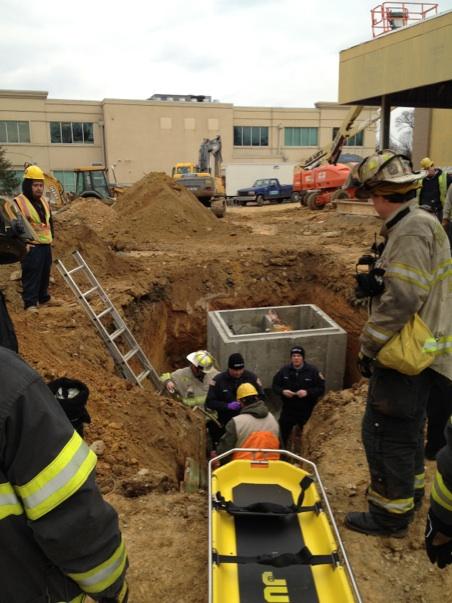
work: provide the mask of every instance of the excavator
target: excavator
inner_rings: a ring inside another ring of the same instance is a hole
[[[343,147],[348,139],[375,123],[380,117],[379,112],[363,124],[354,125],[362,111],[363,106],[352,106],[347,114],[332,143],[321,148],[294,169],[293,191],[292,198],[311,209],[323,209],[327,203],[339,199],[346,199],[355,197],[355,191],[354,187],[344,188],[350,174],[352,164],[338,163]]]
[[[198,164],[188,163],[176,163],[172,170],[172,176],[176,181],[194,194],[204,206],[209,207],[216,216],[220,218],[224,216],[226,210],[225,189],[221,174],[222,154],[221,156],[222,145],[221,136],[219,135],[212,139],[204,138],[200,146]],[[210,165],[213,157],[213,167]]]

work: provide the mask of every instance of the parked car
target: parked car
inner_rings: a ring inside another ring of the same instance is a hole
[[[257,203],[257,205],[263,205],[265,201],[281,203],[285,200],[291,200],[293,185],[281,185],[278,179],[274,178],[267,178],[265,179],[259,179],[255,181],[252,187],[242,189],[238,190],[235,202],[242,206],[252,201]]]

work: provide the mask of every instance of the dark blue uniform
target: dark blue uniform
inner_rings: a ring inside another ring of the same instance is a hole
[[[283,446],[286,446],[288,439],[293,427],[296,425],[303,427],[311,415],[314,407],[318,400],[325,392],[325,381],[316,367],[305,362],[302,367],[296,368],[291,364],[286,365],[280,369],[273,379],[272,387],[273,391],[281,397],[282,403],[282,409],[279,421],[281,434],[280,435]],[[295,397],[291,398],[284,396],[282,392],[286,389],[295,392],[302,390],[307,390],[307,396],[303,398]]]
[[[243,383],[251,383],[257,390],[259,399],[265,399],[264,393],[256,375],[250,371],[245,369],[239,378],[232,377],[227,370],[218,374],[214,377],[207,394],[205,405],[208,409],[216,411],[218,415],[218,419],[223,427],[223,430],[211,422],[208,424],[209,432],[214,444],[220,439],[224,432],[224,427],[229,420],[240,413],[240,409],[234,411],[227,408],[228,403],[232,402],[237,400],[236,394],[239,386]]]

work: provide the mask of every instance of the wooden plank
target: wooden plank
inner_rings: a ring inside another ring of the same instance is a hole
[[[344,214],[366,215],[373,216],[378,216],[376,211],[372,202],[356,200],[350,199],[352,200],[336,200],[336,212]]]

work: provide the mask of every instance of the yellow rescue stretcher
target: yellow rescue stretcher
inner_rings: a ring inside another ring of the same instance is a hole
[[[245,451],[235,448],[209,462],[209,603],[363,603],[341,540],[336,524],[315,464],[288,451],[279,451],[280,460],[266,460],[265,453],[274,458],[276,450],[248,449],[254,455],[252,460],[232,460],[232,454]],[[223,463],[219,468],[213,469],[217,460]]]

